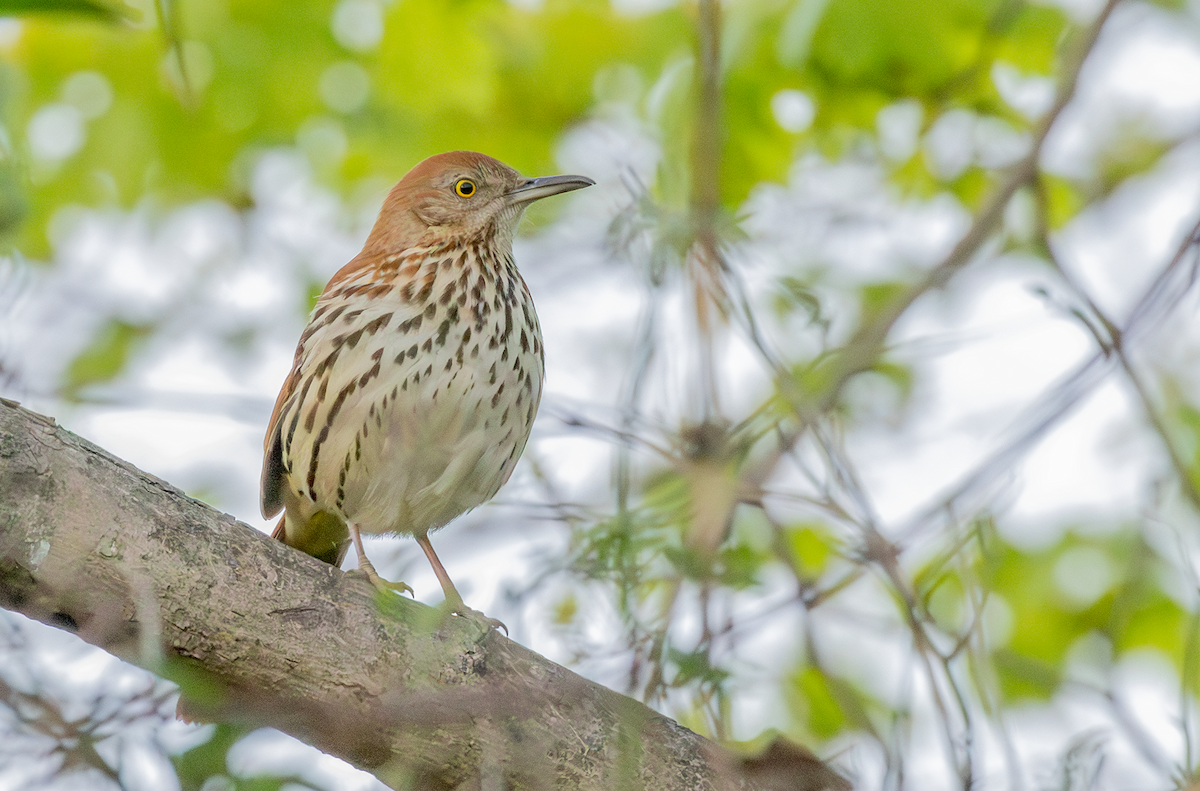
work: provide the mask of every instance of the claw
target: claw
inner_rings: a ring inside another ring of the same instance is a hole
[[[348,575],[361,576],[365,577],[376,589],[382,592],[394,592],[402,594],[405,593],[413,594],[413,589],[408,585],[402,581],[394,582],[388,581],[379,576],[373,567],[369,566],[350,570],[346,572]]]
[[[467,618],[486,625],[492,629],[502,629],[507,637],[509,633],[507,627],[502,621],[487,616],[481,612],[467,607],[464,605],[455,609],[454,612],[457,616]]]
[[[462,602],[461,597],[456,600],[452,597],[446,600],[444,605],[454,616],[465,618],[481,624],[491,629],[502,629],[507,637],[509,633],[507,627],[502,621],[487,616],[481,612],[468,607]]]

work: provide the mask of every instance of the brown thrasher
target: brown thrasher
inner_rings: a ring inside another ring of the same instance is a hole
[[[413,534],[431,563],[453,612],[470,614],[429,542],[428,533],[491,498],[509,477],[527,441],[540,398],[544,371],[542,340],[533,302],[512,257],[512,236],[529,202],[594,184],[582,176],[525,177],[491,157],[471,152],[448,152],[418,163],[390,192],[361,252],[334,275],[318,300],[298,344],[292,369],[277,399],[267,432],[261,486],[261,510],[266,519],[285,511],[272,536],[324,561],[339,566],[352,540],[362,569],[377,588],[411,590],[406,584],[383,582],[364,553],[360,534]]]

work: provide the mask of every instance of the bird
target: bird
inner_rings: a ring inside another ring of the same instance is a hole
[[[431,565],[453,614],[484,617],[466,606],[429,541],[429,534],[491,498],[510,476],[526,444],[541,397],[544,377],[544,346],[532,298],[512,256],[512,239],[526,208],[534,201],[594,185],[593,179],[572,174],[528,179],[490,155],[454,150],[417,163],[390,191],[360,253],[335,273],[315,303],[278,396],[265,434],[260,503],[264,519],[284,512],[272,536],[338,568],[352,542],[361,571],[378,590],[412,591],[407,584],[382,579],[364,552],[361,533],[413,535]]]

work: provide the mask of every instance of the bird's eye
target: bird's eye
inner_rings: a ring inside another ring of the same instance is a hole
[[[475,193],[477,188],[475,182],[470,179],[464,178],[458,180],[454,186],[454,190],[457,195],[465,198],[470,197]]]

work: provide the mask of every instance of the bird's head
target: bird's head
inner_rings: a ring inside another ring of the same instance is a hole
[[[495,234],[505,243],[509,242],[526,207],[535,200],[592,185],[592,179],[574,175],[527,178],[494,158],[474,152],[454,151],[430,157],[413,168],[388,194],[363,253],[390,253],[458,238],[468,239]]]

